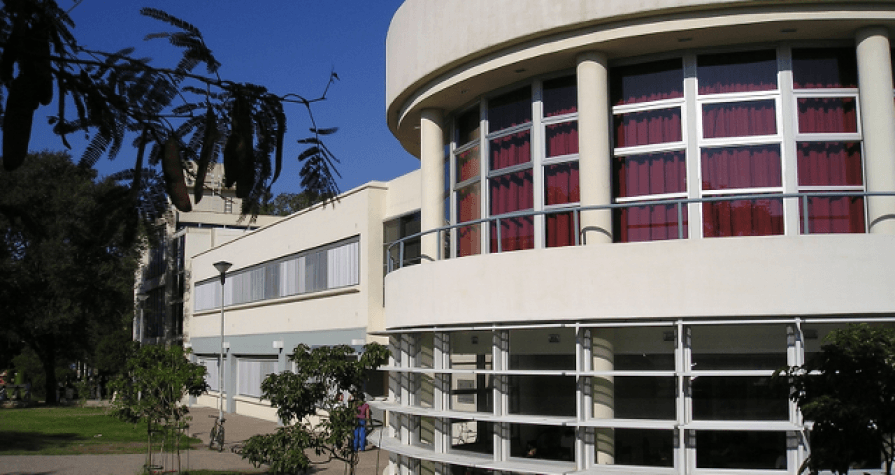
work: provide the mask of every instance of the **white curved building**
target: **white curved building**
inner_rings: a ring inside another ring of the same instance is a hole
[[[394,16],[387,38],[387,119],[394,136],[421,161],[422,232],[422,265],[398,267],[385,277],[385,332],[392,341],[390,425],[382,441],[399,473],[467,474],[482,471],[534,473],[796,473],[807,453],[805,423],[783,388],[770,384],[774,369],[805,362],[830,330],[857,321],[890,326],[895,318],[895,125],[890,34],[895,26],[895,1],[594,0],[406,0]]]

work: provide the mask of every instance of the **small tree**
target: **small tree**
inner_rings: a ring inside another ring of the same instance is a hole
[[[113,415],[123,420],[135,423],[142,422],[147,423],[147,466],[151,465],[152,432],[162,432],[164,441],[171,441],[179,454],[180,435],[190,419],[188,407],[182,404],[182,400],[188,395],[197,396],[207,391],[204,366],[192,363],[186,358],[189,351],[175,345],[168,349],[161,346],[147,345],[140,348],[127,360],[126,369],[111,385],[115,395],[113,402]]]
[[[306,470],[312,463],[305,451],[313,450],[316,455],[345,462],[353,475],[358,461],[358,453],[352,449],[352,438],[358,423],[358,409],[368,372],[377,368],[387,361],[389,351],[382,345],[372,343],[365,345],[363,353],[356,359],[354,348],[345,345],[310,349],[307,345],[299,344],[290,358],[296,364],[296,371],[269,375],[262,383],[262,398],[270,401],[284,425],[272,434],[252,436],[246,443],[242,455],[256,466],[268,464],[272,473],[295,473]],[[341,396],[345,391],[354,396],[345,402]]]
[[[895,329],[875,327],[861,324],[831,332],[826,338],[820,354],[799,367],[790,367],[777,372],[786,376],[791,390],[791,399],[797,403],[805,418],[814,422],[809,438],[811,454],[801,468],[815,474],[822,470],[829,470],[841,475],[845,475],[854,464],[872,461],[881,454],[884,460],[887,474],[891,475],[895,449],[892,436],[895,432]]]

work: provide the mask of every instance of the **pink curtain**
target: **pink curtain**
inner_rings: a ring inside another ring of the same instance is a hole
[[[701,158],[702,174],[702,190],[717,190],[782,186],[782,173],[779,146],[775,145],[760,145],[734,148],[703,149]]]
[[[578,161],[545,166],[545,205],[551,205],[580,202]],[[574,245],[574,238],[576,231],[572,213],[546,215],[546,235],[547,247],[553,247]]]
[[[516,211],[533,209],[533,181],[531,169],[500,176],[490,179],[490,216],[495,216]],[[501,220],[501,246],[503,251],[534,248],[534,233],[533,218],[529,216],[524,218],[505,219]],[[491,252],[497,252],[497,224],[491,224]]]
[[[686,164],[684,151],[669,152],[634,156],[616,157],[616,197],[634,197],[648,195],[675,193],[683,193],[686,189]]]
[[[682,141],[681,116],[680,107],[676,108],[629,113],[615,116],[615,147],[624,147]]]
[[[763,100],[761,101],[753,101],[715,104],[703,104],[703,138],[737,137],[775,134],[777,130],[774,100]]]
[[[460,223],[480,219],[481,214],[480,201],[480,187],[479,183],[474,183],[457,191],[457,221]],[[457,243],[458,247],[457,256],[464,256],[478,254],[481,252],[480,230],[480,224],[475,225],[459,227]]]
[[[783,235],[783,207],[781,199],[761,199],[759,200],[738,200],[703,203],[703,233],[705,237]]]
[[[680,58],[671,59],[621,67],[613,68],[610,74],[611,102],[615,105],[646,102],[683,97],[683,73],[682,62]]]
[[[622,208],[618,214],[619,242],[637,242],[672,239],[678,239],[678,221],[677,206],[673,204],[658,204],[651,205]],[[684,239],[688,237],[687,225],[688,219],[688,212],[685,204],[682,208],[682,230]]]
[[[777,73],[776,52],[772,50],[706,55],[700,55],[697,60],[698,65],[697,74],[700,95],[710,94],[772,90],[777,89]]]
[[[856,102],[854,98],[800,98],[798,102],[798,114],[799,132],[804,133],[857,133]]]
[[[549,125],[545,127],[546,137],[546,156],[549,158],[564,155],[577,154],[579,141],[578,136],[578,126],[577,121],[573,121],[559,124]]]
[[[530,133],[526,131],[490,140],[490,154],[491,158],[490,162],[491,170],[497,170],[511,166],[530,162],[531,158],[530,141]]]

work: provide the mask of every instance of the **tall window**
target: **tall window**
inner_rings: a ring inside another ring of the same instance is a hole
[[[420,210],[416,212],[386,221],[383,225],[385,254],[384,269],[387,274],[389,264],[396,268],[420,263],[421,253],[421,241],[419,237],[404,242],[403,251],[403,263],[401,260],[401,249],[399,245],[392,246],[389,251],[390,245],[403,238],[419,233],[421,230],[421,215]]]
[[[580,202],[578,155],[579,140],[578,135],[576,78],[572,76],[544,81],[542,91],[543,119],[543,132],[545,148],[543,164],[543,197],[545,209],[561,209]],[[573,244],[578,230],[575,226],[572,213],[553,213],[546,216],[545,221],[546,229],[545,238],[547,247],[566,246]]]

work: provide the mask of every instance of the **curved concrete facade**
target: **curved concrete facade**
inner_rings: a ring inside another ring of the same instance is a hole
[[[389,127],[409,152],[419,157],[419,138],[417,130],[421,110],[427,108],[455,109],[496,88],[549,72],[574,67],[576,55],[596,48],[613,59],[679,50],[747,43],[822,39],[832,37],[853,38],[858,29],[869,24],[895,26],[892,0],[875,0],[859,2],[794,0],[773,2],[749,0],[697,0],[609,1],[567,0],[560,2],[544,2],[540,0],[443,1],[431,0],[406,0],[394,16],[386,39],[386,108]]]
[[[851,323],[895,325],[895,197],[895,110],[892,60],[895,1],[588,0],[512,0],[464,1],[406,0],[392,20],[387,41],[386,113],[391,132],[421,161],[422,231],[451,227],[421,238],[422,264],[394,270],[385,277],[385,333],[391,338],[390,421],[381,444],[390,451],[393,474],[482,475],[490,472],[555,474],[638,473],[670,475],[797,473],[810,451],[806,435],[810,427],[785,392],[771,390],[774,369],[802,364],[819,351],[824,336]]]

